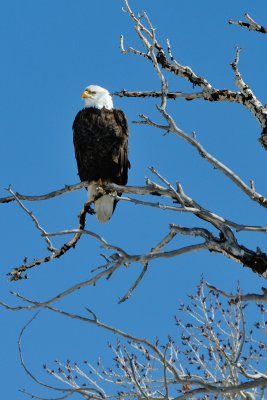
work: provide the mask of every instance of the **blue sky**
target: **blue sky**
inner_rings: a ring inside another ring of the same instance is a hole
[[[72,121],[83,104],[79,94],[89,84],[99,84],[113,92],[125,88],[129,90],[159,90],[158,78],[150,64],[133,55],[121,55],[119,48],[119,34],[124,34],[126,46],[139,46],[130,18],[122,9],[123,1],[56,0],[10,0],[0,5],[1,64],[0,68],[2,145],[0,149],[0,197],[6,196],[5,188],[10,184],[15,191],[27,194],[45,193],[78,181],[72,142]],[[169,37],[175,58],[206,78],[216,87],[235,89],[231,65],[236,45],[242,48],[239,67],[244,78],[262,102],[266,103],[266,36],[227,25],[227,19],[241,19],[246,11],[258,22],[266,25],[267,3],[244,0],[217,2],[209,0],[203,2],[166,0],[162,2],[133,0],[131,4],[135,11],[147,10],[162,44]],[[126,292],[140,271],[139,264],[119,271],[108,281],[100,281],[96,287],[84,289],[58,304],[72,312],[83,313],[86,305],[106,322],[140,336],[166,338],[169,332],[174,332],[173,315],[177,312],[178,301],[194,291],[202,273],[208,281],[228,291],[234,291],[238,280],[245,291],[259,291],[264,281],[246,269],[219,255],[199,253],[153,263],[144,279],[130,300],[122,305],[117,304],[118,298]],[[114,98],[115,105],[125,111],[130,123],[130,159],[132,165],[128,185],[143,185],[145,176],[155,179],[147,168],[152,165],[172,183],[179,179],[188,194],[207,209],[240,223],[267,225],[266,211],[254,204],[229,181],[196,154],[195,150],[173,135],[163,136],[161,131],[131,123],[142,113],[161,122],[156,110],[157,100],[122,99]],[[91,270],[102,262],[99,253],[103,251],[93,239],[83,238],[75,249],[59,260],[32,270],[29,280],[13,283],[7,281],[6,274],[14,266],[20,265],[25,255],[30,259],[46,255],[44,243],[27,215],[15,203],[0,206],[2,249],[0,256],[1,274],[1,299],[16,304],[9,292],[13,290],[35,300],[44,300],[80,281],[88,279]],[[254,178],[256,189],[266,195],[266,153],[259,145],[260,126],[248,111],[235,104],[208,103],[200,100],[169,102],[168,109],[180,127],[187,132],[196,131],[198,139],[208,150],[231,168],[247,182]],[[108,338],[104,332],[42,311],[25,336],[24,353],[27,364],[38,377],[43,377],[42,363],[53,365],[53,359],[80,361],[85,359],[96,360],[99,355],[109,358],[105,344]],[[88,217],[87,228],[100,234],[113,244],[123,247],[131,254],[146,252],[166,234],[170,223],[192,226],[208,226],[190,215],[179,215],[120,202],[110,223],[102,226],[92,217]],[[5,383],[1,385],[3,398],[17,399],[22,398],[17,389],[24,388],[33,393],[43,393],[24,373],[19,364],[16,339],[22,326],[30,317],[29,313],[13,313],[1,310],[1,356],[0,375]],[[84,190],[45,202],[27,203],[47,232],[76,227],[78,214],[86,197]],[[239,233],[238,240],[254,250],[257,245],[266,250],[265,236]],[[170,90],[192,92],[192,85],[168,75]],[[179,236],[173,246],[185,246],[191,239]]]

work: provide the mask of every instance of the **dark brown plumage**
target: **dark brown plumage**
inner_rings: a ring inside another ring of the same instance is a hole
[[[78,173],[81,181],[97,181],[101,179],[104,182],[110,182],[122,185],[126,185],[128,178],[128,169],[130,165],[128,159],[128,124],[123,112],[118,109],[113,109],[109,110],[105,108],[99,109],[91,107],[85,108],[78,112],[73,124],[73,138],[78,169]]]

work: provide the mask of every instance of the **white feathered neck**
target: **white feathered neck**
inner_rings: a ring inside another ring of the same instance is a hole
[[[94,107],[100,109],[104,108],[109,109],[113,109],[113,103],[112,98],[108,90],[96,85],[89,85],[82,94],[82,96],[84,99],[85,103],[85,107]]]

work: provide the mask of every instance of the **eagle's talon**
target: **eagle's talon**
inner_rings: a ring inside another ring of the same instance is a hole
[[[94,215],[95,213],[95,211],[92,207],[91,209],[91,205],[88,210],[88,212],[90,215]]]
[[[86,204],[85,207],[87,213],[91,215],[94,215],[95,214],[95,210],[92,208],[90,204]]]

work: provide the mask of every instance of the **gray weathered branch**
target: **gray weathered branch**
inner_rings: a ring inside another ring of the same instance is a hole
[[[144,15],[147,26],[142,22],[141,18],[137,18],[129,5],[128,1],[125,0],[126,9],[131,18],[134,23],[137,34],[141,42],[148,50],[147,54],[139,54],[141,51],[131,48],[125,50],[123,39],[121,41],[121,50],[123,54],[131,53],[144,56],[148,61],[152,62],[158,74],[162,74],[161,83],[165,78],[159,68],[182,78],[191,83],[194,87],[196,86],[202,89],[202,94],[191,95],[181,94],[168,93],[166,85],[161,87],[165,87],[164,92],[165,99],[172,98],[183,97],[189,99],[193,99],[201,97],[210,101],[234,101],[246,107],[255,117],[262,129],[261,136],[259,140],[263,147],[267,150],[267,109],[257,98],[250,88],[246,84],[246,90],[241,90],[241,92],[233,92],[224,89],[222,90],[216,88],[205,78],[194,72],[190,67],[180,64],[173,56],[169,42],[167,39],[167,55],[162,45],[157,40],[155,34],[155,30],[145,12]],[[241,75],[237,71],[237,62],[233,62],[232,67],[236,76],[236,83],[240,82]],[[247,14],[245,14],[254,30],[261,29]],[[137,97],[151,96],[151,93],[143,92],[139,92]],[[115,94],[121,96],[127,96],[127,92],[124,90]],[[132,98],[134,92],[130,92],[128,96]],[[155,92],[154,97],[158,97],[158,92]]]
[[[265,26],[260,25],[253,19],[251,18],[249,14],[246,13],[244,14],[245,20],[246,18],[248,22],[232,20],[229,20],[228,23],[234,25],[238,26],[242,28],[246,28],[249,30],[251,30],[265,34],[267,33],[267,28],[263,27]]]

